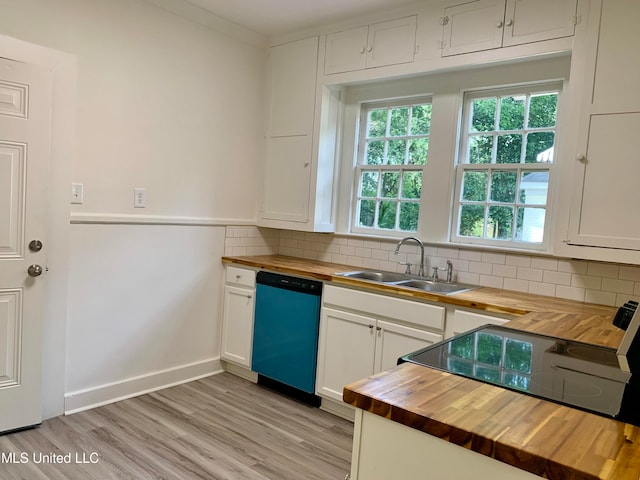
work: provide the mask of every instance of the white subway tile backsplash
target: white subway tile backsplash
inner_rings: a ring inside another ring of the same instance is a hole
[[[459,258],[460,253],[459,249],[453,248],[437,248],[437,255],[444,258],[449,259],[454,259]]]
[[[535,282],[531,281],[533,282],[529,282],[529,288],[528,293],[550,296],[556,296],[556,284],[548,284],[539,282]]]
[[[640,267],[634,266],[620,266],[619,274],[619,278],[623,280],[631,280],[636,282],[640,281]]]
[[[605,291],[621,293],[628,294],[633,294],[634,290],[634,282],[627,280],[622,280],[607,278],[603,278],[602,283],[602,290]]]
[[[425,263],[429,275],[433,266],[444,267],[448,259],[454,264],[454,278],[460,282],[474,284],[608,305],[620,305],[632,298],[640,301],[640,266],[626,265],[567,259],[558,259],[520,254],[505,254],[481,250],[425,245]],[[367,268],[404,272],[406,267],[398,263],[408,261],[413,264],[412,270],[416,273],[420,250],[413,241],[403,246],[400,255],[394,255],[397,239],[382,240],[366,238],[362,239],[333,234],[289,231],[246,226],[230,226],[226,228],[225,254],[236,256],[278,254],[324,261],[352,266],[356,269]]]
[[[558,260],[539,257],[535,257],[531,259],[531,268],[535,268],[545,270],[558,271]]]
[[[503,288],[510,290],[529,293],[530,282],[525,280],[521,280],[513,278],[508,278],[510,279],[505,279]]]
[[[581,288],[561,285],[557,285],[556,288],[556,296],[562,298],[579,301],[585,301],[585,289]]]
[[[486,253],[482,253],[482,262],[494,264],[505,264],[506,260],[506,255],[504,254],[488,253],[484,252]]]
[[[587,271],[588,275],[595,276],[599,276],[609,278],[618,278],[619,274],[619,266],[610,264],[591,262],[589,262]]]
[[[468,251],[462,250],[459,254],[459,259],[471,261],[478,262],[482,261],[482,253],[477,251]]]
[[[492,265],[492,271],[493,275],[499,276],[511,279],[517,277],[517,267],[508,265]]]
[[[573,274],[571,281],[571,285],[577,287],[582,287],[593,290],[600,290],[602,285],[602,277]]]
[[[564,285],[571,285],[571,273],[553,271],[551,270],[544,270],[543,277],[543,283],[555,284]]]
[[[506,256],[505,264],[509,265],[527,268],[531,266],[531,257],[520,255],[512,255],[510,254]]]
[[[585,301],[591,303],[614,306],[616,305],[616,299],[617,295],[612,292],[605,292],[597,290],[586,290],[585,295]]]
[[[479,285],[496,288],[502,289],[504,280],[503,277],[500,277],[488,275],[480,275],[479,280]]]
[[[543,278],[543,270],[523,267],[519,267],[517,271],[517,278],[520,279],[538,282],[542,282]]]
[[[558,271],[572,273],[580,275],[586,275],[588,267],[588,262],[584,261],[572,260],[558,260]]]
[[[469,261],[469,272],[473,273],[477,273],[486,275],[490,275],[492,272],[492,265],[487,263]]]

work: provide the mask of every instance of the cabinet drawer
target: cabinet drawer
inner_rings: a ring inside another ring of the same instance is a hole
[[[504,318],[456,309],[452,319],[447,322],[447,329],[446,336],[447,338],[479,327],[487,324],[500,325],[508,322],[510,318]]]
[[[350,310],[367,313],[377,318],[382,317],[416,325],[440,330],[444,329],[445,308],[443,307],[376,294],[326,285],[323,294],[323,304],[335,306]]]
[[[225,282],[228,284],[242,285],[243,286],[253,288],[255,287],[255,278],[256,276],[255,271],[251,270],[227,266],[226,269],[226,273]]]

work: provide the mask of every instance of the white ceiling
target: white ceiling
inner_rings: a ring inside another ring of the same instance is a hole
[[[342,19],[400,7],[415,2],[415,0],[185,0],[191,3],[229,21],[266,36],[272,36],[291,32],[319,24],[336,22]]]

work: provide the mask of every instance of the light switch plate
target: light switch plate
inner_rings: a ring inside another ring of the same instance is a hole
[[[71,190],[71,198],[70,203],[73,204],[83,204],[83,184],[81,183],[72,183]]]

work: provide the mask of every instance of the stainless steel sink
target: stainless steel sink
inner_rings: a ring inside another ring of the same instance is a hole
[[[346,277],[377,282],[384,283],[392,283],[406,281],[409,277],[406,275],[392,272],[365,270],[359,271],[347,272],[335,274],[338,276]]]
[[[433,293],[438,293],[447,295],[450,294],[459,293],[479,288],[478,286],[466,284],[456,283],[437,282],[426,280],[408,280],[406,281],[398,282],[394,285],[405,287],[418,289]]]
[[[372,282],[393,285],[399,287],[415,289],[438,294],[449,295],[479,288],[478,286],[474,285],[459,283],[448,283],[441,281],[435,281],[411,275],[375,270],[360,270],[354,271],[337,273],[334,275],[348,278],[352,278]]]

